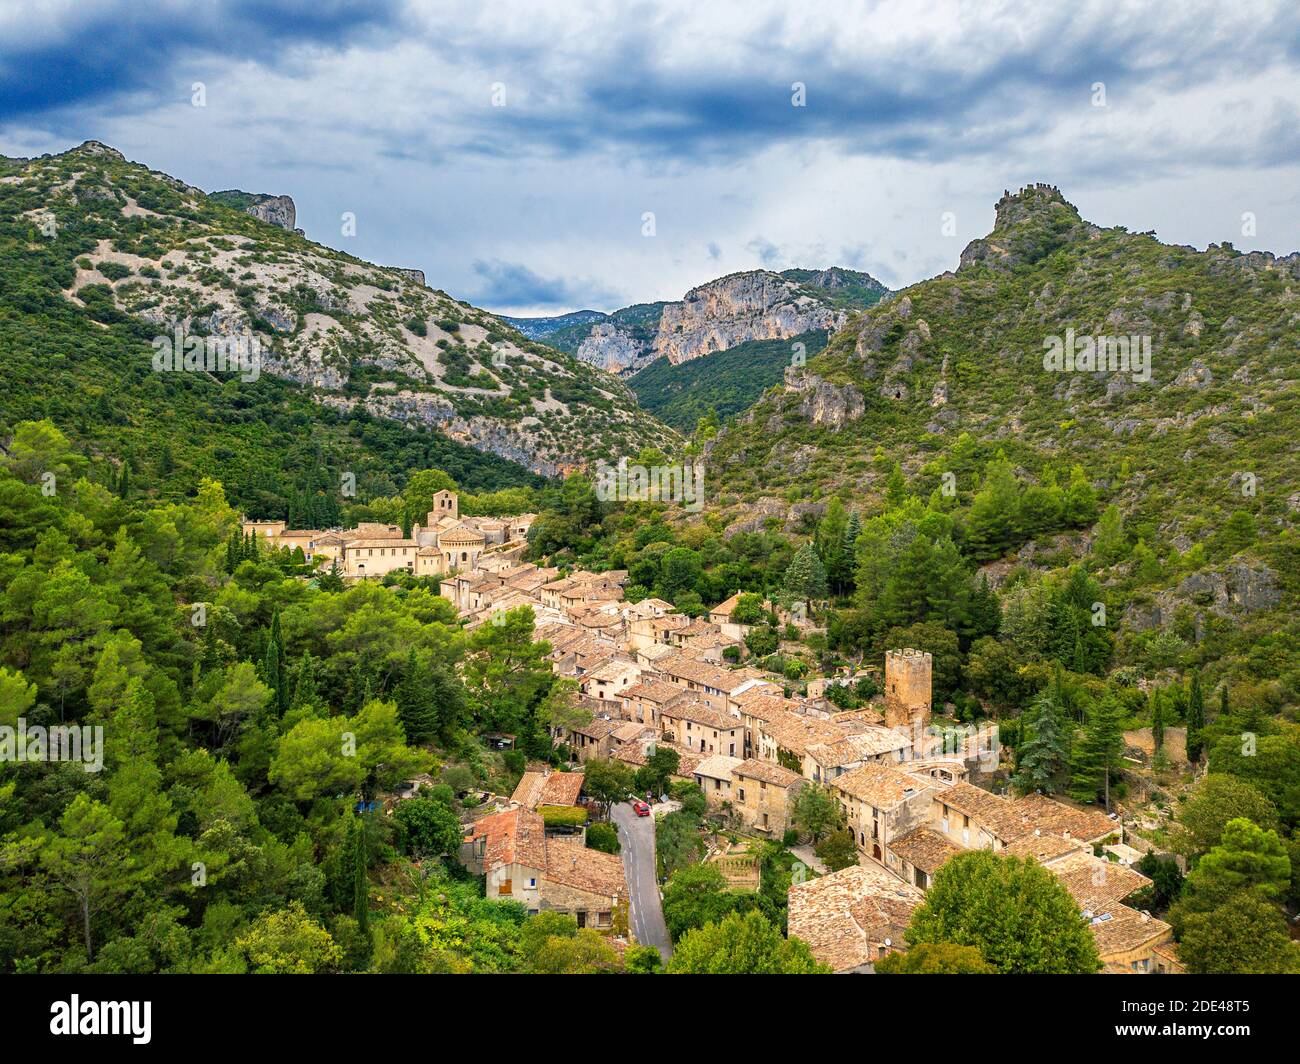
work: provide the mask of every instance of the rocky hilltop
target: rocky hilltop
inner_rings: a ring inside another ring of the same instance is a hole
[[[253,194],[235,190],[228,190],[209,194],[209,198],[224,205],[243,210],[254,217],[269,224],[292,231],[302,232],[296,229],[296,207],[292,198],[286,195]]]
[[[676,365],[749,342],[786,339],[817,331],[833,331],[842,325],[850,312],[870,306],[888,294],[888,289],[865,273],[834,267],[821,270],[792,269],[779,273],[762,270],[735,273],[692,288],[681,301],[638,305],[594,318],[589,310],[555,319],[508,319],[526,333],[575,354],[582,361],[628,377],[661,358]]]
[[[543,475],[555,475],[603,458],[635,453],[647,444],[671,448],[677,435],[639,408],[624,383],[552,348],[537,344],[482,310],[427,287],[420,271],[378,266],[303,238],[293,227],[296,213],[291,199],[233,192],[208,195],[184,182],[125,160],[116,150],[93,142],[63,154],[31,160],[2,160],[7,194],[31,220],[51,211],[61,224],[87,233],[61,293],[72,305],[92,310],[102,322],[130,315],[163,336],[252,336],[262,351],[261,372],[305,385],[319,403],[341,412],[359,408],[379,417],[430,426],[471,447],[509,459]],[[147,339],[140,343],[140,363],[148,368],[152,352]]]
[[[1033,185],[1000,199],[992,232],[965,247],[958,269],[914,285],[847,321],[821,353],[785,370],[784,381],[711,439],[703,440],[714,491],[736,501],[718,520],[746,520],[757,499],[841,497],[847,505],[881,506],[895,459],[912,494],[948,510],[972,503],[988,464],[1004,453],[1029,500],[1050,498],[1068,482],[1086,486],[1114,508],[1138,560],[1098,571],[1103,585],[1124,592],[1126,625],[1139,629],[1182,623],[1189,617],[1263,612],[1278,605],[1277,554],[1251,545],[1276,541],[1300,514],[1300,452],[1293,443],[1297,404],[1295,351],[1300,344],[1300,254],[1242,253],[1228,244],[1196,248],[1161,243],[1153,234],[1092,225],[1051,185]],[[1096,532],[1028,540],[1017,555],[990,564],[990,582],[1083,559]],[[1129,364],[1087,363],[1083,351],[1105,352],[1107,339],[1124,338]],[[1079,359],[1057,366],[1050,357],[1069,338]],[[1181,638],[1200,638],[1192,625]]]

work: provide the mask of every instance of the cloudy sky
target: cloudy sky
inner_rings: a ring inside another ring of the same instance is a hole
[[[955,266],[964,243],[989,231],[1000,192],[1032,181],[1055,182],[1088,219],[1202,247],[1213,240],[1283,253],[1300,248],[1300,6],[1293,0],[1151,3],[1030,0],[774,3],[389,0],[0,0],[0,154],[30,156],[97,139],[206,190],[231,188],[291,195],[309,237],[379,263],[424,268],[431,284],[498,312],[550,314],[680,297],[688,287],[728,272],[759,267],[851,265],[897,288]],[[356,214],[356,236],[341,235],[342,213]],[[1242,234],[1245,213],[1255,217],[1255,235]]]

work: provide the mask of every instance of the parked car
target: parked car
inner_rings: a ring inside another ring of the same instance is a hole
[[[651,809],[649,805],[645,802],[640,800],[636,800],[632,803],[632,807],[637,817],[646,817],[650,815]]]

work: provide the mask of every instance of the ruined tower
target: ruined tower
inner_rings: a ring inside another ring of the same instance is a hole
[[[932,705],[932,654],[911,648],[886,651],[885,662],[885,695],[884,714],[886,727],[903,729],[911,734],[930,725]]]

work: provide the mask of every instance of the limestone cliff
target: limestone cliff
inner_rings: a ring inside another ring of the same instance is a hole
[[[780,275],[766,271],[753,271],[730,275],[690,290],[681,302],[666,304],[652,348],[653,357],[664,357],[676,365],[751,340],[780,339],[815,330],[834,331],[844,324],[847,312],[833,308]]]

